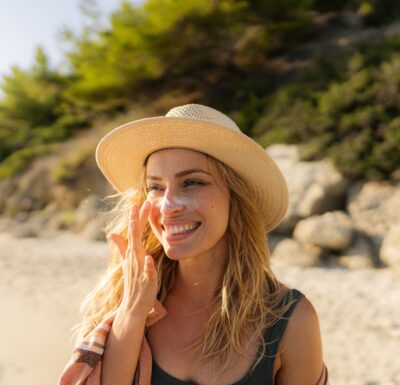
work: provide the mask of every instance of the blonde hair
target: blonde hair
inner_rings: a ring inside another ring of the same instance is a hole
[[[291,298],[282,304],[283,289],[287,288],[284,284],[278,281],[271,269],[269,250],[261,216],[252,197],[251,187],[236,173],[230,167],[207,155],[212,175],[219,175],[230,191],[230,208],[228,228],[229,248],[226,269],[221,285],[215,296],[215,310],[206,325],[204,335],[186,348],[198,350],[200,362],[214,360],[216,377],[223,373],[228,367],[235,353],[248,357],[242,343],[258,340],[261,348],[253,367],[266,355],[267,349],[263,336],[265,331],[279,320],[295,300]],[[77,343],[98,324],[116,310],[121,303],[123,292],[123,276],[120,256],[116,247],[112,247],[111,254],[106,272],[101,276],[95,288],[86,296],[81,308],[84,315],[83,321],[74,327],[79,331]],[[143,241],[146,253],[153,256],[159,277],[158,300],[164,302],[174,283],[177,262],[169,259],[148,224],[144,232]],[[145,173],[144,168],[141,187],[117,195],[120,199],[110,213],[110,220],[106,228],[106,233],[117,233],[126,238],[129,212],[132,203],[142,205],[146,198]]]

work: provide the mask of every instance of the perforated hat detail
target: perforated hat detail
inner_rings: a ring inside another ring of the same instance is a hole
[[[232,129],[233,131],[241,132],[239,128],[234,121],[227,116],[220,112],[212,108],[195,104],[189,104],[183,106],[172,108],[166,115],[166,117],[175,117],[193,119],[198,119],[213,122]]]

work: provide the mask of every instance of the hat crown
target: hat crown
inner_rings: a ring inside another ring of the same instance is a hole
[[[197,104],[187,104],[185,105],[179,106],[171,109],[165,116],[168,117],[174,117],[192,119],[207,121],[216,124],[229,128],[237,132],[241,132],[241,131],[234,121],[224,114],[219,111],[214,109],[210,107]]]

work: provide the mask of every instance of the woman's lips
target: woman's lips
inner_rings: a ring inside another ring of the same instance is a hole
[[[163,226],[163,231],[166,235],[165,238],[168,242],[172,241],[176,241],[185,239],[189,237],[195,232],[198,230],[201,225],[201,223],[198,223],[196,227],[194,229],[183,232],[185,233],[166,234],[165,229]]]

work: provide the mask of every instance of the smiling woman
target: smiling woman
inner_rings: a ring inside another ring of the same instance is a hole
[[[71,360],[60,377],[59,385],[90,383],[98,385],[119,384],[155,385],[159,384],[252,385],[260,384],[295,385],[328,384],[327,371],[323,358],[318,317],[313,305],[301,292],[278,281],[271,268],[266,234],[280,223],[288,207],[288,192],[285,180],[278,167],[260,146],[242,133],[233,121],[224,114],[209,107],[191,104],[174,108],[165,116],[138,120],[119,127],[107,134],[98,145],[96,154],[99,167],[122,198],[112,211],[107,231],[112,251],[108,269],[97,286],[87,297],[85,318],[79,326],[78,345]]]

